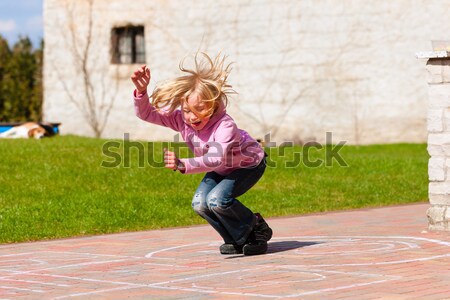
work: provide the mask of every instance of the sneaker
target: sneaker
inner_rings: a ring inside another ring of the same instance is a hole
[[[265,239],[265,237],[255,230],[253,230],[243,248],[243,254],[246,255],[254,255],[265,254],[267,251],[268,247],[267,242]]]
[[[243,253],[243,245],[238,245],[230,243],[225,243],[221,245],[219,249],[220,249],[220,253],[224,255],[241,254]]]
[[[272,236],[273,231],[272,230],[267,223],[259,213],[255,213],[256,218],[257,216],[257,221],[254,230],[258,232],[263,238],[266,242],[270,240]]]

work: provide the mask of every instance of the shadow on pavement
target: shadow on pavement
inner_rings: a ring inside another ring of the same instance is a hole
[[[268,250],[266,254],[270,254],[275,253],[287,251],[300,248],[314,245],[318,244],[322,244],[324,242],[310,242],[288,241],[280,241],[278,242],[269,242],[268,245]],[[227,259],[234,259],[238,258],[247,257],[244,255],[233,255],[235,256],[231,256],[224,258]]]
[[[300,248],[314,245],[323,243],[321,242],[309,242],[289,241],[280,241],[278,242],[269,242],[268,245],[268,249],[267,254],[282,252]]]

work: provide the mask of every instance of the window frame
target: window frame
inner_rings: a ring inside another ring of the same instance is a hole
[[[145,63],[145,27],[142,25],[128,25],[126,26],[116,26],[111,29],[111,64],[140,64]],[[129,51],[131,52],[123,53],[120,48],[120,43],[121,39],[125,39],[127,38],[131,38],[131,45]],[[142,36],[143,41],[142,49],[138,49],[137,40],[138,36]],[[129,62],[123,60],[123,57],[129,58]]]

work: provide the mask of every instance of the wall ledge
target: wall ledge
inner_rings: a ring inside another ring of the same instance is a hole
[[[443,58],[450,58],[450,52],[448,51],[442,50],[444,51],[431,51],[417,52],[416,54],[416,58],[420,59],[424,59]]]

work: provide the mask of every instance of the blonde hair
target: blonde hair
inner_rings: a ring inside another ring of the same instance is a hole
[[[212,117],[222,101],[227,106],[229,93],[235,93],[231,86],[226,82],[231,69],[231,63],[226,65],[225,62],[226,57],[218,54],[213,61],[207,54],[202,52],[203,59],[199,59],[199,52],[194,57],[195,69],[191,70],[184,67],[185,58],[180,62],[179,67],[181,71],[188,74],[169,81],[157,86],[151,96],[152,100],[152,105],[158,110],[167,109],[168,113],[172,113],[176,109],[184,103],[189,106],[191,110],[202,118]],[[200,100],[206,104],[207,109],[205,113],[201,114],[187,103],[188,97],[196,92]]]

